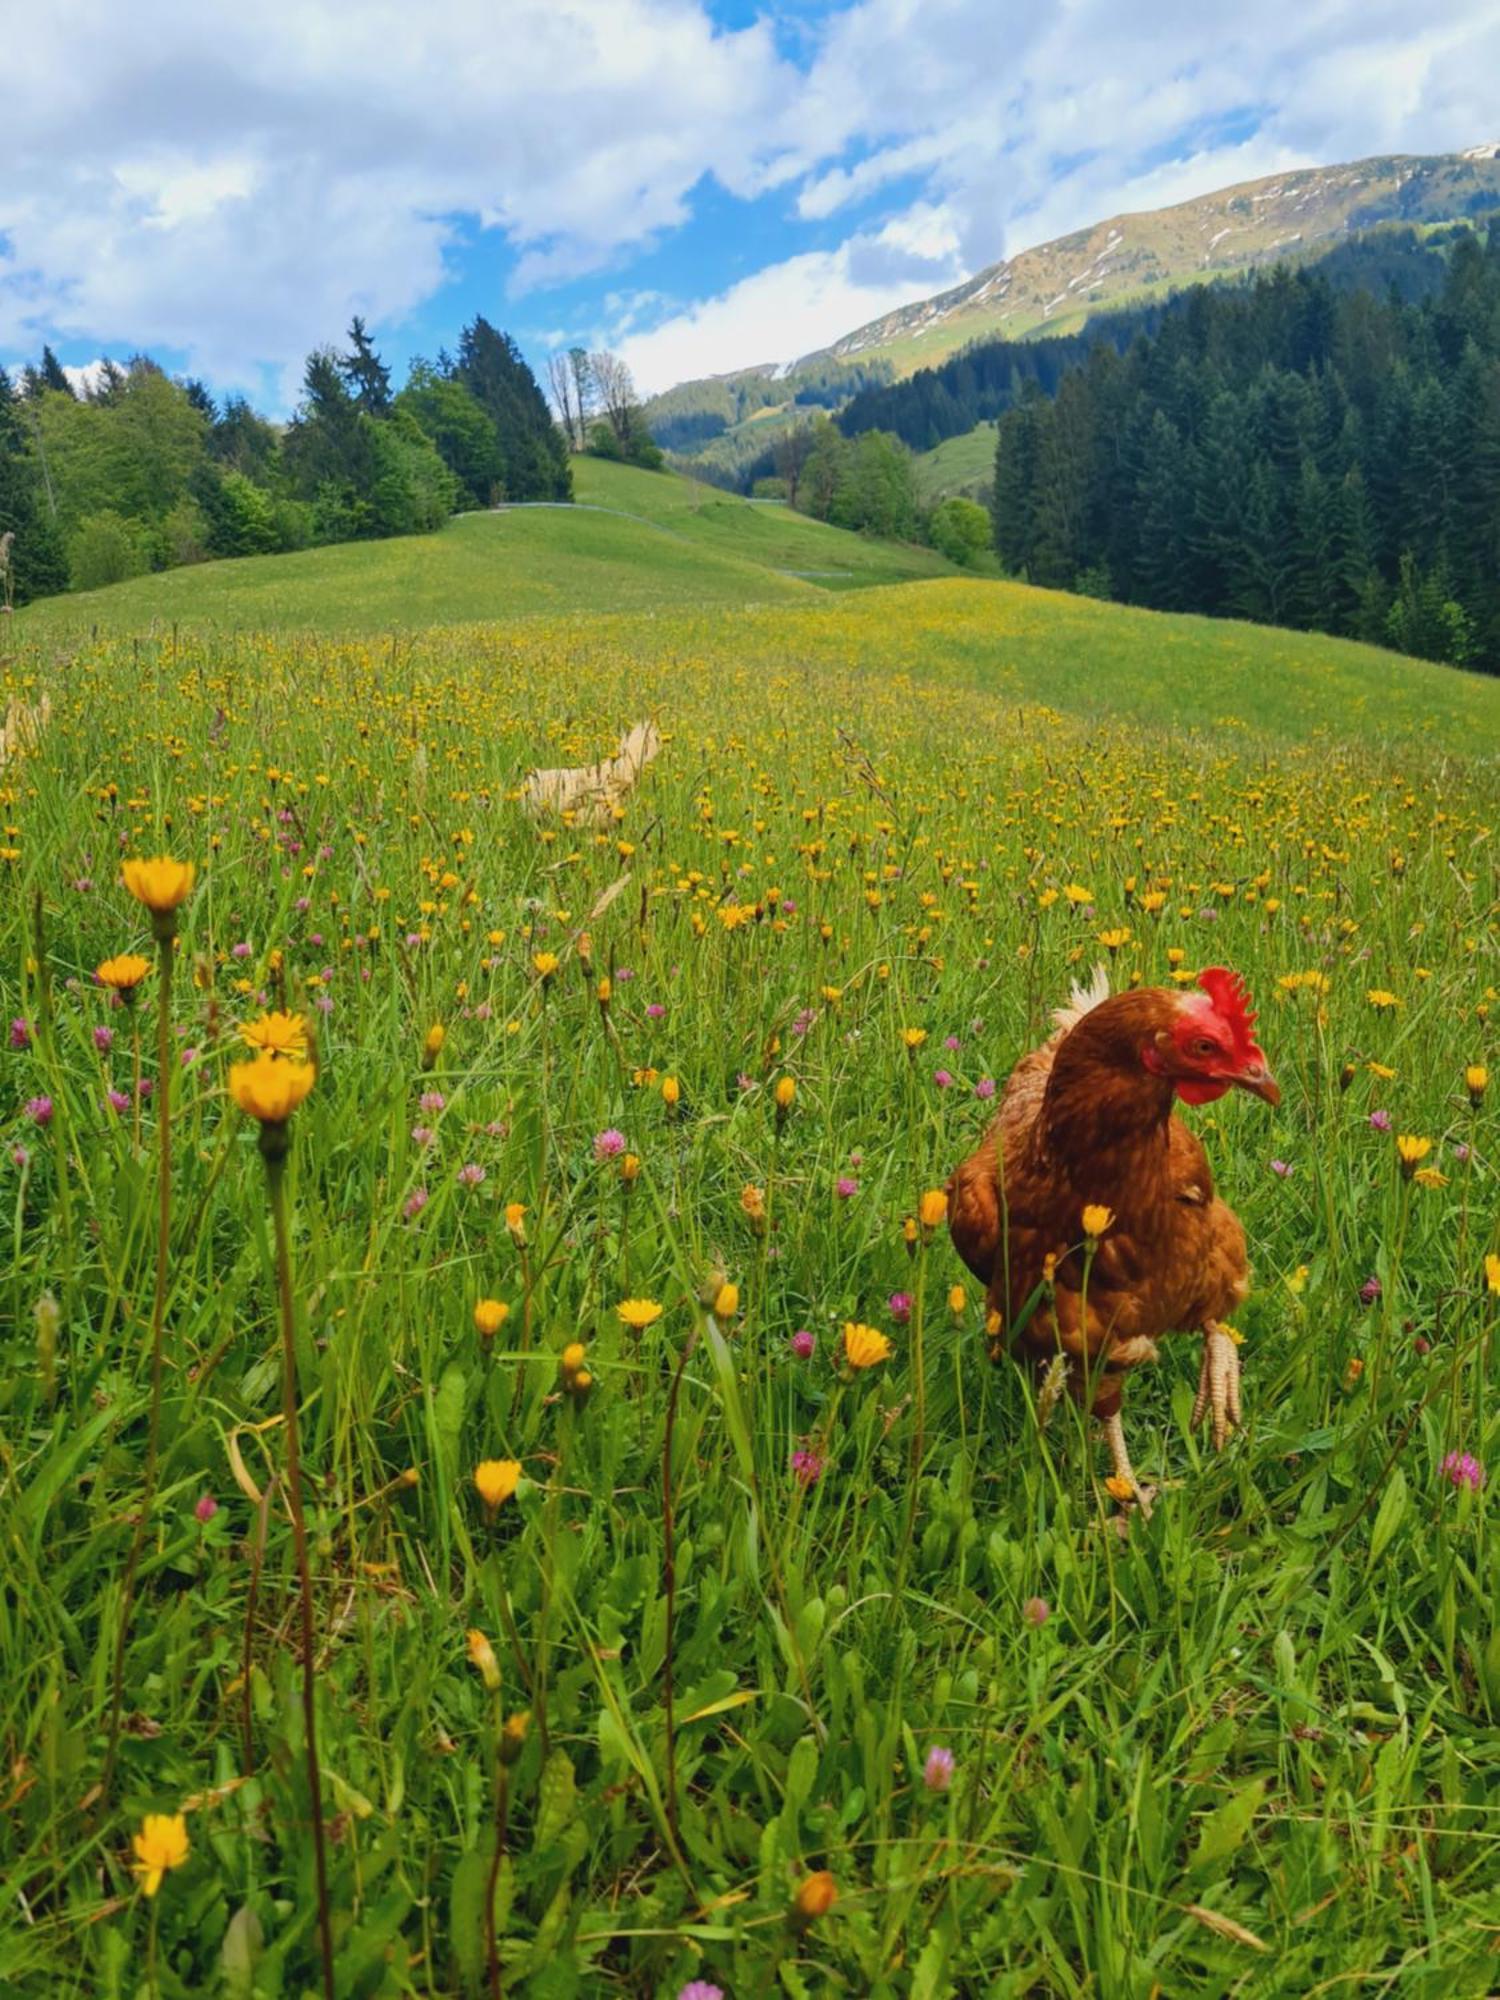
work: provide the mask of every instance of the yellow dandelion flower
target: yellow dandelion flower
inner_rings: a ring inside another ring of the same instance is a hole
[[[501,1675],[498,1661],[492,1644],[483,1632],[476,1628],[470,1628],[465,1636],[469,1660],[481,1674],[486,1688],[496,1693],[501,1685]]]
[[[195,879],[195,864],[176,860],[166,856],[127,860],[122,867],[122,883],[128,892],[156,916],[165,916],[175,911],[191,894]]]
[[[777,1109],[782,1112],[787,1112],[795,1101],[797,1086],[794,1078],[786,1074],[777,1080],[774,1090],[774,1099]]]
[[[1081,1219],[1085,1237],[1096,1241],[1106,1233],[1114,1223],[1115,1218],[1114,1211],[1105,1205],[1091,1202],[1083,1207]]]
[[[736,1284],[726,1280],[716,1289],[712,1309],[715,1317],[722,1321],[732,1319],[739,1309],[739,1290]]]
[[[132,994],[137,986],[144,980],[151,970],[150,962],[138,954],[123,954],[102,962],[96,969],[96,979],[102,986],[125,995]]]
[[[515,1494],[521,1478],[522,1468],[518,1460],[485,1460],[476,1467],[474,1475],[475,1487],[487,1508],[496,1509]]]
[[[557,955],[549,951],[534,952],[532,961],[535,972],[545,985],[559,970],[560,961]]]
[[[946,1218],[948,1205],[946,1192],[941,1189],[931,1189],[923,1192],[918,1205],[918,1220],[921,1228],[929,1233],[939,1228]]]
[[[1128,1502],[1135,1497],[1135,1489],[1131,1481],[1119,1474],[1112,1474],[1105,1479],[1104,1484],[1107,1492],[1117,1501],[1123,1503]]]
[[[239,1032],[245,1043],[269,1056],[281,1056],[303,1061],[309,1052],[306,1020],[304,1015],[286,1012],[268,1012],[253,1021],[241,1025]]]
[[[1410,1135],[1397,1135],[1396,1148],[1403,1174],[1410,1177],[1432,1150],[1433,1142],[1429,1137]]]
[[[890,1340],[875,1328],[862,1323],[845,1322],[843,1336],[845,1357],[851,1369],[864,1370],[888,1360],[893,1350]]]
[[[241,1111],[267,1125],[284,1124],[313,1088],[316,1072],[310,1064],[284,1061],[262,1051],[252,1061],[231,1065],[228,1080],[231,1097]]]
[[[663,1307],[656,1301],[646,1298],[626,1298],[616,1308],[617,1316],[625,1326],[638,1333],[650,1327],[662,1317]]]
[[[473,1313],[473,1320],[476,1331],[482,1339],[490,1339],[496,1336],[509,1316],[510,1309],[507,1303],[499,1299],[483,1298],[476,1303]]]
[[[1485,1096],[1488,1083],[1487,1069],[1482,1065],[1475,1064],[1467,1066],[1464,1073],[1464,1083],[1472,1106],[1477,1109]]]
[[[666,1076],[661,1080],[660,1092],[663,1103],[669,1109],[675,1108],[680,1101],[681,1091],[678,1079],[674,1076]]]
[[[1493,1296],[1500,1296],[1500,1255],[1488,1253],[1484,1261],[1484,1272],[1487,1291]]]
[[[189,1857],[190,1847],[184,1814],[145,1814],[141,1831],[133,1836],[134,1870],[140,1878],[143,1892],[148,1898],[156,1895],[166,1872],[184,1864]]]

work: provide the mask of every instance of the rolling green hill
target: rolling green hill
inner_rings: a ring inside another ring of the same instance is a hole
[[[971,431],[945,441],[931,450],[916,456],[915,469],[919,492],[923,500],[930,503],[954,495],[972,495],[993,482],[996,450],[996,426],[992,423],[983,423]]]
[[[434,535],[323,547],[288,555],[218,561],[154,574],[101,590],[42,600],[16,616],[17,632],[41,634],[97,625],[114,630],[181,621],[243,630],[299,626],[343,630],[393,629],[583,611],[650,611],[675,607],[788,601],[953,572],[932,550],[867,540],[770,503],[748,502],[693,480],[581,458],[574,469],[579,504],[513,508],[458,517]]]

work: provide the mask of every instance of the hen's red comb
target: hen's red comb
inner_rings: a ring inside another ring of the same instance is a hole
[[[1257,1053],[1253,1030],[1258,1015],[1251,1009],[1249,992],[1240,976],[1226,967],[1216,966],[1201,970],[1196,984],[1209,995],[1216,1013],[1230,1032],[1236,1059],[1244,1063]]]

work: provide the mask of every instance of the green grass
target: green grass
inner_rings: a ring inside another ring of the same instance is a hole
[[[39,633],[204,621],[227,631],[299,627],[407,632],[441,623],[571,613],[778,602],[953,571],[930,550],[868,541],[778,507],[749,503],[697,482],[581,458],[574,462],[578,507],[512,509],[457,518],[434,535],[218,562],[156,574],[98,591],[42,601],[21,615],[22,626]]]
[[[290,1126],[290,1249],[338,1992],[358,2000],[483,1996],[500,1717],[533,1716],[507,1778],[496,1932],[511,2000],[672,2000],[688,1979],[795,2000],[1063,2000],[1380,1991],[1420,2000],[1493,1993],[1500,1892],[1493,1769],[1500,1718],[1500,1437],[1496,1086],[1472,1102],[1464,1066],[1494,1059],[1499,686],[1353,646],[949,577],[832,594],[765,565],[807,526],[769,510],[698,511],[684,484],[604,473],[658,567],[621,611],[626,544],[600,542],[597,574],[562,562],[555,532],[604,534],[607,516],[507,515],[414,543],[201,569],[96,596],[97,639],[44,605],[10,622],[0,695],[52,700],[41,742],[1,773],[0,1020],[14,1021],[0,1106],[0,1738],[0,1992],[25,2000],[302,1996],[319,1990],[272,1242],[261,1157],[225,1086],[243,1021],[285,1005],[316,1026],[318,1077]],[[984,1305],[940,1233],[908,1250],[903,1222],[975,1142],[1000,1079],[1105,945],[1118,982],[1224,961],[1248,976],[1283,1105],[1232,1098],[1190,1115],[1248,1232],[1256,1284],[1243,1313],[1246,1431],[1218,1458],[1188,1428],[1199,1343],[1171,1337],[1126,1395],[1134,1461],[1164,1487],[1151,1520],[1116,1529],[1101,1449],[1067,1405],[1039,1430],[1026,1380],[985,1358]],[[92,975],[107,955],[156,949],[117,858],[166,848],[197,861],[167,1018],[171,1129],[160,1464],[124,1651],[124,1727],[113,1795],[101,1796],[124,1573],[145,1489],[158,1222],[157,978],[114,1009]],[[589,760],[643,713],[660,719],[663,751],[617,825],[533,829],[516,800],[529,766]],[[428,578],[435,623],[390,642],[413,556],[470,547],[477,573],[454,597],[530,608],[475,624]],[[185,1812],[191,1852],[148,1902],[129,1866],[143,1814]],[[223,578],[240,569],[288,629],[235,630]],[[846,1319],[885,1331],[891,1358],[859,1376],[838,1365]],[[487,1516],[473,1479],[481,1460],[519,1460],[519,1490]],[[799,1884],[826,1868],[840,1900],[807,1926],[788,1921]],[[1431,1186],[1402,1177],[1394,1135],[1430,1138]],[[673,1496],[675,1621],[669,1648],[663,1470]],[[568,1395],[561,1354],[585,1344],[589,1398]],[[1488,1465],[1478,1493],[1443,1475],[1452,1451]],[[492,1642],[502,1686],[489,1694],[465,1640]],[[639,1336],[616,1311],[631,1296],[663,1307]],[[950,1791],[923,1782],[932,1748],[954,1752]],[[510,1307],[493,1340],[475,1331],[479,1299]],[[737,602],[725,570],[787,594]],[[175,635],[151,592],[178,591]]]
[[[997,430],[993,424],[982,424],[972,431],[947,440],[931,450],[916,456],[915,468],[919,491],[924,501],[931,503],[954,494],[973,495],[979,487],[993,484]]]

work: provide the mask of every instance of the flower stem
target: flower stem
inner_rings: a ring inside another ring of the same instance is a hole
[[[113,1668],[110,1725],[102,1790],[107,1798],[112,1785],[122,1717],[125,1656],[135,1583],[157,1489],[164,1344],[164,1318],[170,1245],[171,1181],[170,1075],[169,1070],[173,936],[169,929],[160,937],[157,1024],[158,1068],[158,1204],[155,1285],[152,1324],[152,1369],[147,1448],[143,1488],[123,1580]],[[136,1115],[139,1120],[140,1032],[136,1027]]]
[[[335,2000],[335,1991],[320,1769],[316,1741],[315,1671],[312,1594],[302,1497],[292,1290],[285,1193],[286,1126],[262,1125],[261,1144],[265,1160],[273,1222],[281,1329],[284,1419],[286,1428],[288,1506],[292,1525],[299,1586],[302,1659],[302,1699],[306,1756],[314,1838],[320,1939],[325,2000]]]

